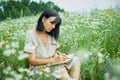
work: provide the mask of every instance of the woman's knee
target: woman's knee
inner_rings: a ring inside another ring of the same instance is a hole
[[[80,59],[77,59],[75,63],[75,65],[80,66],[81,64]]]

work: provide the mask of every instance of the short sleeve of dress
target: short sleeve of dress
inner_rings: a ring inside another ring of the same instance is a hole
[[[27,32],[25,36],[25,40],[24,51],[30,53],[34,53],[35,51],[35,45],[33,45],[32,40],[32,39],[29,33]]]

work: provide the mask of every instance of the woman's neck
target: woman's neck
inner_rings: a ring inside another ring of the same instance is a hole
[[[44,31],[37,31],[36,29],[37,34],[41,34],[45,35],[48,34]]]

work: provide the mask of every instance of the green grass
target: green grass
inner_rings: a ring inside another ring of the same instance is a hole
[[[119,75],[120,75],[120,47],[120,34],[119,36],[120,30],[120,14],[119,16],[120,11],[118,10],[113,10],[107,9],[109,10],[102,11],[96,10],[89,13],[83,13],[85,14],[79,13],[60,13],[60,15],[62,19],[62,23],[60,31],[59,42],[61,46],[58,50],[67,54],[72,53],[74,53],[80,58],[81,62],[81,76],[82,80],[116,80],[120,79]],[[23,53],[24,41],[25,32],[29,29],[36,26],[39,15],[35,16],[24,17],[19,19],[7,20],[0,22],[0,73],[0,80],[3,80],[13,78],[12,80],[19,80],[17,79],[25,80],[29,80],[29,77],[33,80],[35,80],[38,76],[34,76],[30,77],[30,72],[27,69],[28,65],[27,61],[27,57],[28,56]],[[49,73],[41,72],[44,74],[41,74],[45,76]],[[44,77],[39,77],[40,78],[44,80]],[[17,78],[14,76],[18,76]]]

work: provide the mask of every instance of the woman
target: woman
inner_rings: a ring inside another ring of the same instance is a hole
[[[59,47],[59,45],[57,41],[59,36],[59,28],[61,23],[61,19],[58,14],[57,11],[56,11],[52,9],[46,9],[41,15],[38,20],[37,27],[33,28],[26,33],[25,40],[25,44],[24,51],[29,53],[29,58],[28,58],[30,66],[30,69],[34,71],[40,70],[41,66],[43,65],[47,65],[52,63],[52,64],[64,61],[66,60],[66,55],[64,54],[57,54],[59,53],[55,50]],[[56,65],[52,66],[54,67],[54,70],[58,70],[62,71],[60,72],[61,76],[59,79],[60,80],[73,80],[71,79],[79,80],[80,74],[80,63],[78,58],[77,57],[73,57],[72,61],[69,62],[65,64]]]

